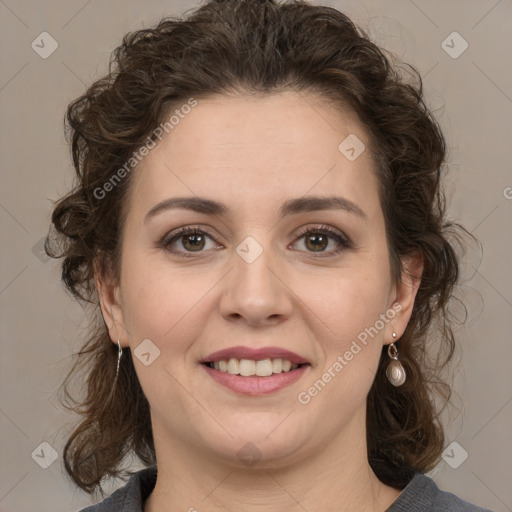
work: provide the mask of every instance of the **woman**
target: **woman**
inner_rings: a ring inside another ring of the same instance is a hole
[[[100,317],[67,380],[71,382],[84,370],[88,394],[75,404],[83,419],[65,445],[65,467],[76,484],[89,493],[100,487],[104,477],[122,475],[125,455],[136,454],[147,468],[134,473],[127,484],[89,511],[162,512],[182,510],[471,511],[484,510],[441,490],[424,474],[438,463],[445,438],[432,397],[449,398],[449,388],[436,378],[439,369],[429,361],[450,361],[455,344],[445,310],[458,276],[458,259],[449,238],[461,227],[446,220],[440,178],[445,151],[444,137],[422,101],[421,80],[415,85],[406,83],[381,52],[339,11],[298,1],[289,2],[228,0],[208,2],[184,20],[163,19],[157,27],[128,34],[114,55],[111,72],[70,105],[67,113],[77,185],[53,210],[54,238],[48,240],[47,252],[63,259],[62,276],[67,287]],[[436,326],[440,346],[434,355],[431,342]]]

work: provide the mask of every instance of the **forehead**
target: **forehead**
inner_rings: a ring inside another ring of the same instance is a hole
[[[359,133],[362,137],[362,128],[353,114],[316,95],[288,91],[264,96],[236,95],[225,96],[219,95],[204,99],[197,100],[197,105],[179,123],[172,131],[174,137],[169,137],[169,147],[192,147],[219,154],[237,151],[251,153],[251,146],[268,144],[275,147],[281,143],[283,151],[314,155],[324,151],[331,145],[331,150],[337,150],[339,136],[344,138],[352,133]]]
[[[225,202],[243,207],[262,201],[267,205],[274,200],[281,203],[284,197],[301,196],[310,193],[316,195],[340,192],[357,202],[372,198],[372,190],[376,193],[373,161],[370,154],[367,134],[354,115],[315,95],[291,92],[262,96],[235,95],[231,96],[220,95],[197,100],[197,105],[178,116],[180,108],[175,106],[166,118],[175,115],[173,127],[145,157],[134,172],[130,202],[134,208],[147,208],[169,196],[186,195],[214,195]]]

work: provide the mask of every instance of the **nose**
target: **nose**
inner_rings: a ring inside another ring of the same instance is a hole
[[[220,304],[220,311],[223,317],[230,321],[244,322],[251,326],[266,326],[275,325],[288,319],[291,314],[293,303],[292,299],[293,294],[282,269],[282,265],[270,254],[270,250],[265,249],[254,261],[245,257],[243,252],[233,252],[233,268],[228,274],[224,282]]]

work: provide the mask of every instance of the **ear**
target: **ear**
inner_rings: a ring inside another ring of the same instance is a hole
[[[393,341],[391,332],[396,332],[398,341],[403,334],[411,317],[414,306],[416,295],[421,282],[421,278],[424,266],[423,256],[420,250],[416,250],[401,257],[403,270],[401,276],[401,281],[395,285],[394,298],[390,307],[397,313],[389,324],[390,332],[386,333],[384,345]]]
[[[119,284],[110,276],[105,275],[95,266],[94,278],[100,304],[102,315],[109,332],[110,337],[113,343],[117,344],[117,341],[120,340],[122,346],[128,346],[127,335],[122,307],[122,299]]]

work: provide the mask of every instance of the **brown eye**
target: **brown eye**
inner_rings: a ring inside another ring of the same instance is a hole
[[[319,257],[324,257],[335,256],[343,251],[352,247],[352,244],[348,237],[328,226],[320,226],[318,227],[309,227],[301,231],[297,240],[304,239],[304,244],[306,252],[311,253],[317,253]],[[334,242],[334,246],[338,245],[338,248],[334,248],[333,250],[326,250],[332,240]]]
[[[192,257],[194,252],[195,253],[199,254],[213,247],[207,247],[208,240],[213,241],[213,237],[202,229],[191,227],[185,227],[168,234],[161,240],[159,245],[166,251],[173,254],[185,257]],[[214,249],[216,244],[212,244]]]
[[[305,238],[306,242],[305,243],[308,248],[315,252],[322,251],[327,247],[328,243],[328,238],[325,234],[319,233],[315,233],[313,234],[308,234]]]
[[[195,251],[201,250],[204,248],[205,242],[203,234],[197,233],[193,234],[186,234],[181,237],[183,246],[186,250]]]

